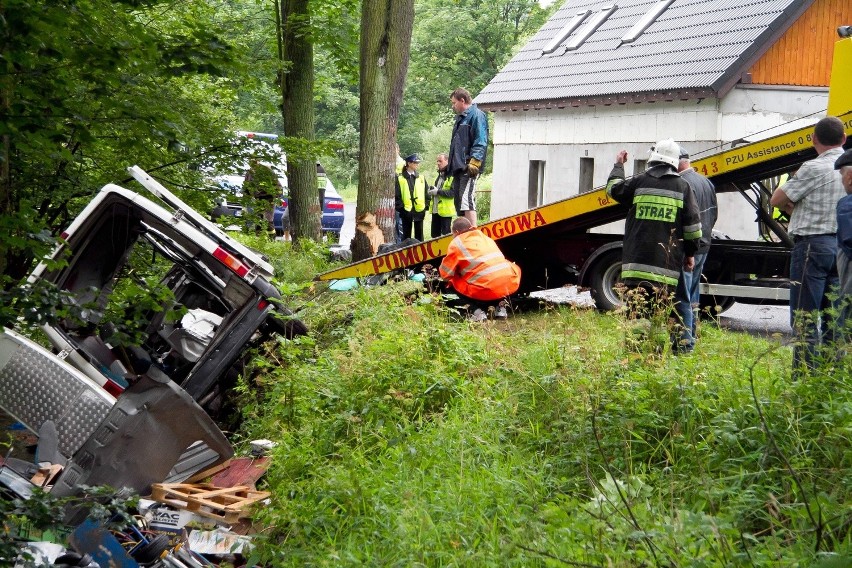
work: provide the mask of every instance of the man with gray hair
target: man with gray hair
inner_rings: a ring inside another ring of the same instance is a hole
[[[815,125],[812,143],[819,156],[803,164],[795,174],[772,194],[770,204],[791,215],[788,230],[794,241],[790,264],[790,300],[791,322],[797,342],[793,350],[793,378],[799,378],[804,370],[814,369],[821,345],[834,343],[837,322],[831,322],[833,302],[830,295],[838,285],[837,258],[837,229],[836,206],[844,192],[839,173],[834,168],[835,161],[842,155],[846,137],[843,123],[837,117],[825,117]]]
[[[452,186],[453,178],[448,169],[448,160],[447,155],[442,153],[437,156],[436,163],[438,175],[433,186],[429,189],[428,193],[431,199],[431,239],[451,233],[451,225],[455,209],[454,193]]]
[[[701,221],[701,236],[698,240],[698,247],[694,255],[694,266],[691,272],[682,269],[675,294],[676,309],[681,318],[684,328],[682,338],[684,352],[692,350],[695,344],[700,296],[700,283],[703,269],[711,244],[712,231],[718,217],[718,204],[714,185],[710,180],[696,171],[691,165],[689,154],[681,145],[679,159],[678,172],[691,188],[697,203]]]

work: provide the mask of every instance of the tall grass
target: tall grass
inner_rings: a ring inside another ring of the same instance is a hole
[[[788,349],[775,342],[705,326],[695,354],[679,357],[640,352],[630,346],[631,325],[619,316],[565,308],[518,315],[503,323],[468,324],[429,296],[411,296],[411,285],[391,286],[334,295],[313,289],[309,300],[290,298],[315,333],[309,338],[268,344],[241,385],[246,437],[263,437],[278,441],[267,483],[275,498],[257,514],[257,522],[266,528],[260,554],[274,566],[767,566],[844,565],[852,557],[850,493],[852,486],[852,405],[849,356],[804,381],[790,381]]]

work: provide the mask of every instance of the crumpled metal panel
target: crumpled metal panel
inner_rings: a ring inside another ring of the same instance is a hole
[[[48,420],[55,422],[61,454],[72,457],[53,492],[59,495],[73,494],[80,484],[104,484],[141,490],[153,482],[181,482],[200,470],[221,462],[233,455],[233,450],[222,432],[186,392],[156,369],[152,369],[135,385],[123,394],[118,401],[82,373],[39,345],[6,328],[0,337],[0,407],[35,433]]]
[[[51,493],[60,496],[73,495],[79,491],[81,485],[106,485],[118,488],[124,487],[145,494],[153,483],[162,482],[175,473],[172,468],[180,469],[189,476],[200,469],[225,461],[233,455],[233,450],[225,436],[199,405],[182,389],[159,370],[153,367],[122,394],[115,405],[96,430],[67,464]],[[197,462],[195,453],[186,450],[198,442],[206,446],[207,458]]]
[[[68,458],[74,454],[108,414],[115,401],[113,397],[80,372],[69,365],[63,364],[56,356],[32,341],[5,328],[0,338],[0,407],[35,433],[45,421],[52,420],[56,425],[60,452]]]

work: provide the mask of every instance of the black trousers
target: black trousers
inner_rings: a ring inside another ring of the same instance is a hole
[[[413,230],[413,237],[419,241],[424,241],[424,235],[423,228],[424,220],[422,216],[417,219],[409,213],[404,211],[400,213],[402,222],[403,240],[407,239],[412,237],[412,228]]]
[[[440,236],[446,235],[451,233],[451,229],[452,217],[443,217],[433,213],[431,220],[431,238],[436,238]]]

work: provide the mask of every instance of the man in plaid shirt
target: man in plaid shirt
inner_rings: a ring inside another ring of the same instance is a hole
[[[794,242],[790,267],[790,298],[791,324],[798,340],[793,353],[793,376],[798,377],[805,368],[813,368],[820,345],[834,343],[836,327],[827,308],[833,307],[828,295],[838,284],[836,231],[837,233],[836,204],[845,194],[839,173],[834,168],[834,163],[843,153],[843,145],[846,139],[843,123],[837,117],[825,117],[815,125],[812,142],[818,154],[817,158],[804,163],[789,181],[773,193],[769,203],[791,215],[788,230]]]

